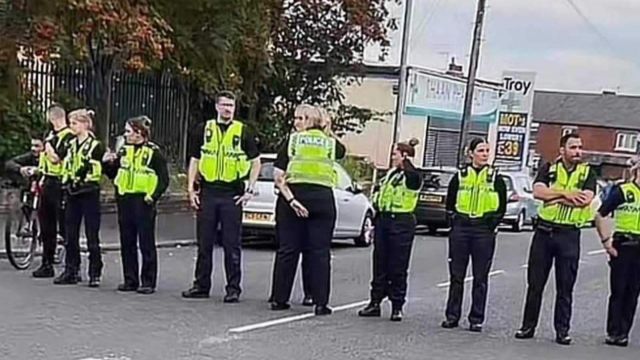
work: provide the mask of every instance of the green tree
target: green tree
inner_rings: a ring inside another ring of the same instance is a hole
[[[54,7],[53,12],[37,19],[37,23],[33,28],[35,38],[42,40],[49,46],[34,49],[33,55],[46,60],[55,57],[57,62],[70,62],[88,66],[91,88],[88,95],[87,105],[96,109],[96,129],[99,136],[106,140],[109,128],[112,88],[111,82],[114,70],[122,68],[135,72],[147,70],[161,61],[173,50],[173,44],[170,38],[171,28],[146,0],[50,0]]]

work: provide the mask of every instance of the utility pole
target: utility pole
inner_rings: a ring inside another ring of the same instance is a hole
[[[477,70],[479,62],[480,48],[482,37],[482,31],[486,4],[486,0],[478,0],[478,5],[476,15],[476,19],[473,37],[470,61],[469,64],[469,71],[466,88],[465,99],[460,131],[458,159],[458,166],[464,165],[466,159],[465,148],[468,141],[468,135],[471,125],[473,99]]]
[[[402,42],[400,64],[400,74],[398,92],[394,121],[393,122],[393,128],[392,145],[398,142],[401,128],[401,117],[404,110],[404,102],[407,91],[408,69],[407,61],[410,42],[411,21],[413,9],[413,0],[406,0],[405,3]]]

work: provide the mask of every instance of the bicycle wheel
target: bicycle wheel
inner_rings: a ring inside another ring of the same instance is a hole
[[[29,268],[33,260],[37,248],[38,226],[36,219],[32,216],[28,216],[19,208],[9,213],[5,226],[5,249],[10,262],[17,270],[25,270]]]

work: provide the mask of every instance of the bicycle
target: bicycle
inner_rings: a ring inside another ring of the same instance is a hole
[[[41,182],[34,179],[30,179],[28,188],[21,190],[19,200],[14,198],[9,198],[10,209],[8,215],[5,225],[5,248],[8,260],[17,270],[25,270],[29,268],[37,254],[42,252],[42,242],[37,212],[42,192],[42,186]],[[54,258],[54,264],[60,264],[64,258],[65,249],[64,246],[64,238],[58,234],[56,250]],[[13,197],[16,195],[9,195]]]

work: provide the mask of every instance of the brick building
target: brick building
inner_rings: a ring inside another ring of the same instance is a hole
[[[546,91],[536,91],[534,96],[533,115],[533,121],[537,124],[531,128],[536,134],[532,137],[536,151],[543,161],[549,161],[557,157],[560,138],[564,134],[571,132],[576,132],[582,136],[585,152],[585,160],[592,164],[603,178],[609,178],[613,179],[621,177],[627,160],[638,152],[638,143],[640,131],[640,96],[617,95],[613,92],[593,93],[577,93]]]

